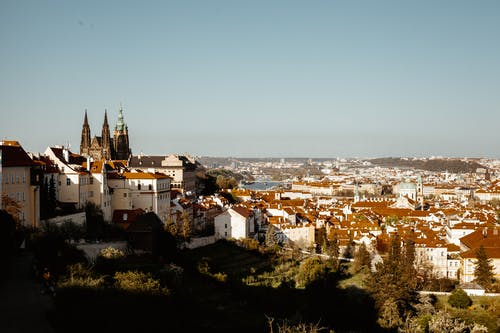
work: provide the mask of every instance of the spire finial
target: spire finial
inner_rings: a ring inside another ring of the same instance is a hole
[[[88,109],[85,109],[84,124],[85,125],[89,124],[88,123],[87,110]]]

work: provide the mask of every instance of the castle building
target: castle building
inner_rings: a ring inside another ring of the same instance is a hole
[[[88,123],[87,110],[85,113],[84,122],[81,135],[80,154],[84,156],[90,156],[94,161],[105,160],[128,160],[131,154],[131,151],[129,146],[128,127],[124,122],[122,108],[120,107],[118,120],[113,133],[113,139],[111,136],[107,118],[107,111],[105,111],[104,122],[102,127],[101,136],[94,136],[91,140],[91,131]]]

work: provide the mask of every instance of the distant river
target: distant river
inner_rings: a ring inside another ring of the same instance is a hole
[[[245,189],[252,190],[269,190],[276,186],[285,184],[283,182],[275,181],[256,181],[250,184],[241,184],[241,187]]]

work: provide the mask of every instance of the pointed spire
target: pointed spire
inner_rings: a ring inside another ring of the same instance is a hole
[[[122,131],[124,130],[125,126],[124,120],[123,117],[123,110],[120,102],[120,107],[119,111],[118,120],[116,125],[115,130]]]
[[[105,109],[104,121],[104,125],[108,125],[107,114],[107,109]]]
[[[84,125],[88,125],[88,124],[87,109],[85,109],[84,124]]]

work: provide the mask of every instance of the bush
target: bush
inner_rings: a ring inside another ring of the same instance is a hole
[[[464,309],[468,307],[472,304],[472,300],[463,289],[459,288],[456,288],[451,294],[448,299],[448,303],[452,306],[456,308],[459,308]]]
[[[296,283],[298,287],[306,287],[310,286],[316,282],[320,281],[325,280],[329,272],[328,266],[320,259],[316,257],[311,257],[304,260],[300,265],[298,273],[296,277]]]
[[[114,276],[115,282],[115,287],[119,289],[133,293],[142,294],[168,294],[168,289],[161,286],[159,280],[154,279],[151,274],[137,271],[128,271],[126,272],[116,272]]]

